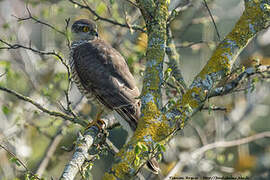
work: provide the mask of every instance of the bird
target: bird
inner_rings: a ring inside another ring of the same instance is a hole
[[[105,108],[115,112],[121,118],[117,118],[119,122],[128,133],[130,138],[136,129],[141,113],[140,109],[141,107],[141,102],[139,98],[140,94],[140,91],[136,85],[136,82],[123,56],[108,43],[101,39],[98,34],[97,27],[94,21],[87,19],[79,19],[72,24],[71,29],[73,39],[70,51],[70,58],[69,62],[72,78],[81,93],[89,100],[94,98],[98,103],[103,105]],[[147,166],[153,173],[158,174],[159,170],[159,165],[155,158],[154,158],[147,161]],[[96,118],[98,119],[100,115]]]

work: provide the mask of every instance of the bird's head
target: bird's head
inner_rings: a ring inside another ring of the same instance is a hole
[[[72,34],[75,41],[82,40],[92,40],[98,37],[97,28],[96,24],[93,21],[85,19],[81,19],[74,22],[71,28]]]

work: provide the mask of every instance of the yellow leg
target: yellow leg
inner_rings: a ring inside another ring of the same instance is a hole
[[[93,126],[99,127],[97,128],[100,130],[104,130],[105,126],[106,126],[105,122],[101,119],[102,114],[104,111],[104,109],[100,108],[99,109],[99,110],[97,114],[95,119],[94,119],[87,125],[86,130]]]

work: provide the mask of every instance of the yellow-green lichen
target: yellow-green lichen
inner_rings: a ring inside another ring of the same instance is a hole
[[[116,177],[125,177],[125,174],[129,174],[128,173],[130,169],[130,167],[126,161],[125,162],[121,162],[117,164],[115,164],[112,166],[112,170],[114,173]]]
[[[157,142],[161,140],[163,138],[167,136],[169,131],[171,131],[171,126],[170,128],[166,119],[165,115],[161,115],[161,113],[157,106],[154,102],[150,101],[146,104],[146,106],[142,112],[144,115],[139,121],[139,123],[134,135],[134,136],[136,139],[137,140],[143,140],[146,135],[151,137],[153,141],[153,142]]]
[[[202,98],[200,94],[202,93],[202,91],[201,93],[202,89],[198,87],[193,87],[193,88],[188,90],[183,96],[183,98],[181,102],[181,107],[185,108],[185,107],[188,103],[189,105],[193,110],[193,108],[197,108],[199,104],[198,103],[198,99],[197,101],[194,97],[193,98],[194,94],[198,95]]]
[[[224,48],[225,44],[227,45],[227,42],[224,41],[223,44],[219,45],[208,62],[204,67],[202,71],[200,72],[199,76],[201,79],[205,79],[205,77],[207,74],[214,73],[222,71],[224,71],[225,74],[227,74],[231,68],[230,59],[231,61],[230,57],[232,56],[231,48]]]
[[[215,73],[219,72],[224,74],[221,75],[225,75],[229,73],[232,66],[237,57],[242,50],[255,35],[259,31],[263,29],[266,25],[269,18],[269,12],[268,8],[264,8],[266,12],[262,11],[262,7],[269,6],[269,4],[264,3],[260,0],[261,1],[249,1],[244,4],[246,4],[245,9],[242,15],[236,24],[233,29],[225,38],[216,49],[212,56],[199,75],[200,78],[205,79],[206,75],[211,73]]]
[[[104,177],[101,179],[106,180],[117,180],[117,179],[113,174],[105,173]]]

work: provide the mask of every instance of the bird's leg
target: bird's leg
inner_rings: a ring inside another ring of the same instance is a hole
[[[99,108],[98,112],[95,119],[94,119],[87,125],[86,130],[93,126],[96,126],[100,131],[104,130],[105,126],[106,126],[105,122],[101,119],[101,116],[104,111],[104,110],[103,108]]]

